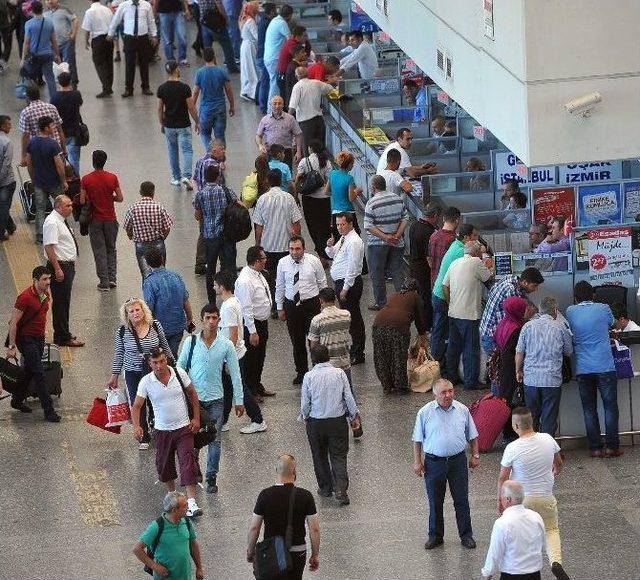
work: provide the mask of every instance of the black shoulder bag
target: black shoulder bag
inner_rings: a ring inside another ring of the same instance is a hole
[[[217,435],[217,431],[215,423],[208,412],[200,403],[199,407],[200,411],[200,429],[194,436],[194,449],[200,449],[212,443],[215,439]],[[189,419],[193,419],[193,409],[187,393],[184,384],[177,367],[174,368],[176,377],[182,388],[188,411]],[[192,335],[188,358],[185,372],[189,373],[194,350],[197,339],[197,335]]]
[[[158,527],[158,532],[153,542],[152,546],[147,549],[147,555],[152,559],[153,559],[159,543],[161,535],[162,535],[164,528],[165,521],[164,516],[161,516],[155,520]],[[189,536],[191,536],[191,524],[188,518],[184,518],[189,532]],[[153,570],[149,566],[145,566],[144,571],[153,577]]]
[[[310,158],[308,156],[306,159],[308,170],[301,178],[299,188],[301,195],[308,195],[314,193],[324,186],[325,182],[320,172],[314,169],[313,168],[310,162]]]
[[[227,241],[236,243],[244,240],[252,233],[253,225],[248,209],[241,203],[232,197],[229,190],[226,186],[221,185],[224,192],[227,203],[224,214],[223,236]]]
[[[269,580],[281,577],[291,571],[293,567],[290,551],[292,541],[293,525],[293,511],[297,489],[294,484],[289,500],[287,523],[285,537],[280,536],[276,536],[269,538],[257,543],[255,547],[254,570],[256,580]]]

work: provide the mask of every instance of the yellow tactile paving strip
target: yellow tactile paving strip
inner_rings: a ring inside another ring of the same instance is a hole
[[[2,243],[17,293],[32,284],[31,273],[36,266],[43,263],[43,257],[40,253],[40,246],[34,243],[33,232],[33,226],[22,220],[15,219],[17,230],[8,240]],[[73,360],[71,349],[63,346],[60,350],[62,365],[68,366]],[[47,329],[47,341],[52,340],[52,330],[51,311],[49,311]],[[19,215],[14,211],[13,216]]]

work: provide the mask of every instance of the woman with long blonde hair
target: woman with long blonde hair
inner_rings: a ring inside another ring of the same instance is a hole
[[[256,17],[259,11],[259,3],[255,1],[244,3],[239,19],[240,32],[242,41],[240,51],[241,98],[254,102],[259,78],[257,70],[256,55],[258,35],[258,31]]]
[[[158,321],[153,319],[152,313],[145,301],[140,298],[130,298],[121,305],[120,316],[122,324],[115,333],[115,341],[114,357],[112,365],[112,374],[107,384],[108,389],[118,389],[118,378],[124,366],[124,376],[130,403],[133,404],[137,393],[139,383],[143,376],[151,372],[146,358],[151,350],[159,347],[164,351],[170,364],[175,364],[174,358],[161,325]],[[146,408],[142,408],[141,423],[144,434],[139,447],[142,451],[149,448],[150,437],[147,421]]]

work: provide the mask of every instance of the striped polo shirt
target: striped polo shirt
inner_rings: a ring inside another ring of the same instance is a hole
[[[374,196],[370,197],[365,206],[364,223],[364,228],[368,230],[372,227],[376,227],[383,232],[389,234],[396,232],[401,221],[408,219],[408,213],[403,200],[397,194],[385,191],[386,192],[376,192]],[[369,232],[368,237],[368,245],[386,245],[386,242]],[[404,241],[402,237],[396,247],[404,247]]]
[[[308,340],[312,341],[316,341],[328,348],[331,364],[335,367],[345,369],[350,368],[350,347],[352,343],[351,336],[349,332],[351,317],[350,313],[346,310],[340,309],[335,306],[326,306],[320,313],[313,317],[309,327]]]
[[[261,245],[265,252],[278,253],[288,252],[292,224],[301,220],[302,215],[292,195],[277,187],[273,187],[257,199],[252,218],[254,223],[263,226]]]

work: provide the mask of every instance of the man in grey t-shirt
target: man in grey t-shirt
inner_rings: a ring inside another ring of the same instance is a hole
[[[79,22],[75,14],[68,8],[60,4],[60,0],[47,0],[48,9],[43,15],[52,21],[62,60],[68,63],[73,85],[77,85],[78,81],[75,50],[76,37],[79,26]]]

